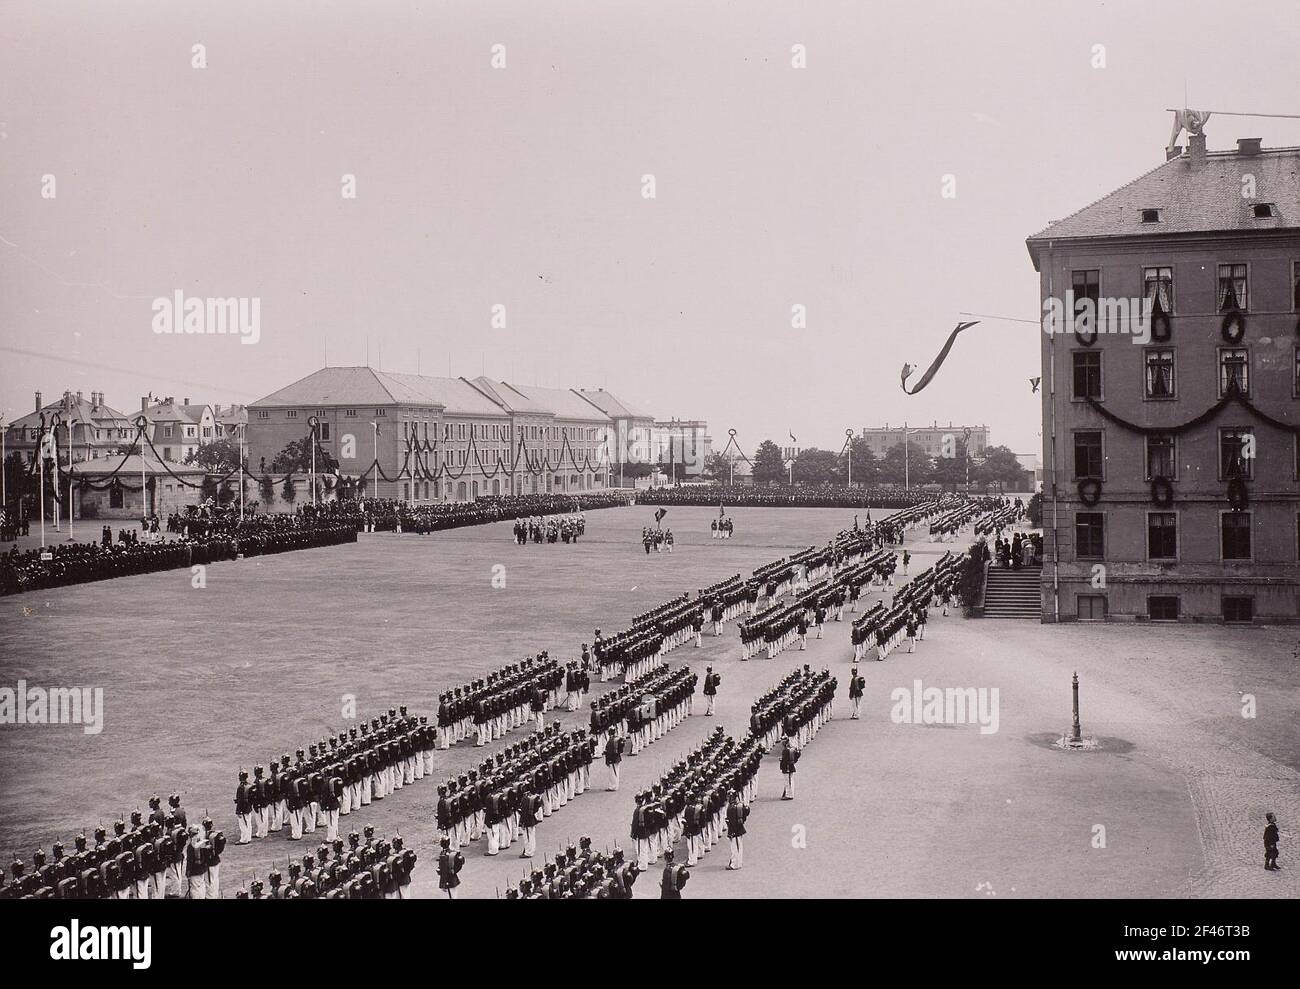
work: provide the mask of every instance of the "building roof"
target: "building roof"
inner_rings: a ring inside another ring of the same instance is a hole
[[[560,389],[537,386],[503,384],[514,395],[521,396],[535,405],[551,411],[556,417],[573,420],[581,420],[608,423],[611,417],[571,389]]]
[[[1026,240],[1032,256],[1044,240],[1155,236],[1180,234],[1300,228],[1300,148],[1276,148],[1245,154],[1241,149],[1207,153],[1202,157],[1185,153],[1166,162],[1068,216],[1052,223]],[[1254,176],[1255,197],[1243,198],[1243,176]],[[1274,216],[1256,218],[1255,204],[1272,204]],[[1142,211],[1152,209],[1159,210],[1158,222],[1143,222]]]
[[[502,381],[495,381],[485,376],[474,378],[472,384],[500,406],[503,410],[516,413],[544,415],[554,415],[553,410],[535,402],[523,393]]]
[[[440,408],[454,415],[502,416],[512,412],[528,414],[549,414],[572,419],[603,421],[611,414],[593,395],[600,398],[620,415],[647,419],[651,418],[629,409],[606,391],[579,394],[573,390],[509,384],[482,376],[471,380],[379,371],[369,367],[326,367],[250,404],[252,408],[341,405],[356,406],[424,405]]]
[[[69,393],[66,406],[64,397],[43,406],[41,412],[45,413],[48,422],[51,413],[58,412],[67,421],[76,423],[102,424],[108,422],[129,422],[128,417],[121,412],[104,404],[97,405],[83,396],[79,399],[75,393]],[[40,412],[33,411],[6,424],[6,428],[27,429],[39,427]]]
[[[188,417],[196,422],[201,421],[205,412],[210,411],[211,407],[205,404],[182,404],[177,407]]]
[[[97,459],[75,462],[72,469],[74,476],[78,475],[100,477],[118,472],[129,484],[131,479],[139,477],[143,465],[146,475],[166,474],[170,468],[171,473],[187,476],[207,474],[206,468],[195,465],[185,465],[161,459],[149,451],[142,454],[131,454],[125,457],[111,455]]]
[[[157,403],[147,408],[143,414],[152,422],[157,421],[177,421],[188,424],[197,424],[197,418],[192,417],[185,411],[186,407],[173,400],[169,399]]]
[[[463,379],[383,372],[369,367],[325,367],[249,405],[253,408],[328,405],[361,406],[424,405],[441,408],[456,414],[501,415],[502,409]]]
[[[629,418],[653,421],[653,416],[642,412],[632,407],[601,387],[600,389],[583,389],[577,390],[580,395],[588,401],[594,404],[603,412],[611,418]]]
[[[399,404],[422,404],[442,407],[446,412],[463,415],[501,415],[503,410],[463,378],[449,378],[386,372],[375,372],[379,380]]]

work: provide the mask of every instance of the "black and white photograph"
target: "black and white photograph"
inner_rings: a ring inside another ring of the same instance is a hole
[[[601,967],[603,931],[634,952],[650,930],[733,957],[743,916],[784,930],[745,961],[813,940],[839,953],[982,951],[1007,973],[1210,968],[1220,979],[1286,953],[1279,906],[1300,896],[1300,23],[1282,0],[971,0],[3,0],[0,19],[0,898],[7,957],[79,971],[251,977],[259,956],[302,951],[301,977],[330,979],[389,960],[490,959],[499,945],[574,952]],[[499,900],[686,900],[638,918],[500,906]],[[422,907],[255,908],[158,900],[427,900]],[[842,930],[803,912],[829,899]]]

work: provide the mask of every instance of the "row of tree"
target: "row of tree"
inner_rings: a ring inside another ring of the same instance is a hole
[[[953,456],[932,458],[916,445],[899,443],[888,450],[883,458],[878,458],[863,437],[855,437],[847,450],[836,452],[814,448],[801,450],[791,465],[783,458],[780,447],[771,440],[763,440],[752,458],[752,477],[755,484],[793,483],[811,486],[847,484],[851,475],[853,485],[912,485],[939,484],[947,490],[957,490],[965,486],[969,459],[969,480],[973,486],[996,485],[1007,491],[1025,491],[1033,488],[1033,478],[1020,464],[1013,451],[1004,446],[987,447],[981,455],[970,459],[964,439],[957,439]],[[703,473],[706,478],[727,481],[731,463],[726,455],[714,453],[705,462]]]

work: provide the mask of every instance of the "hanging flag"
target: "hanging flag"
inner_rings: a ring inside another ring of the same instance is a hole
[[[719,510],[719,517],[721,518],[725,516],[725,511],[724,506],[720,501]]]
[[[655,520],[657,525],[659,524],[667,513],[666,509],[661,507],[656,511],[655,516]]]
[[[901,374],[901,386],[905,393],[914,394],[926,387],[946,358],[952,347],[958,334],[964,330],[978,324],[979,320],[970,322],[959,322],[949,336],[939,354],[918,382],[910,391],[907,387],[907,379],[915,368],[910,364],[905,362]]]
[[[789,437],[793,443],[797,444],[797,440],[793,433],[789,432]]]
[[[1031,384],[1032,393],[1037,393],[1041,382],[1041,376],[1037,377],[1032,377],[1029,379]]]

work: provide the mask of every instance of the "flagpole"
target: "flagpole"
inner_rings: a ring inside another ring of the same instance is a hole
[[[67,445],[69,461],[68,499],[67,514],[69,526],[69,534],[68,541],[75,541],[74,528],[73,480],[72,475],[73,456],[72,451],[72,429],[70,421],[67,425],[68,433],[67,437],[68,441]],[[57,441],[56,443],[56,456],[57,454]]]

